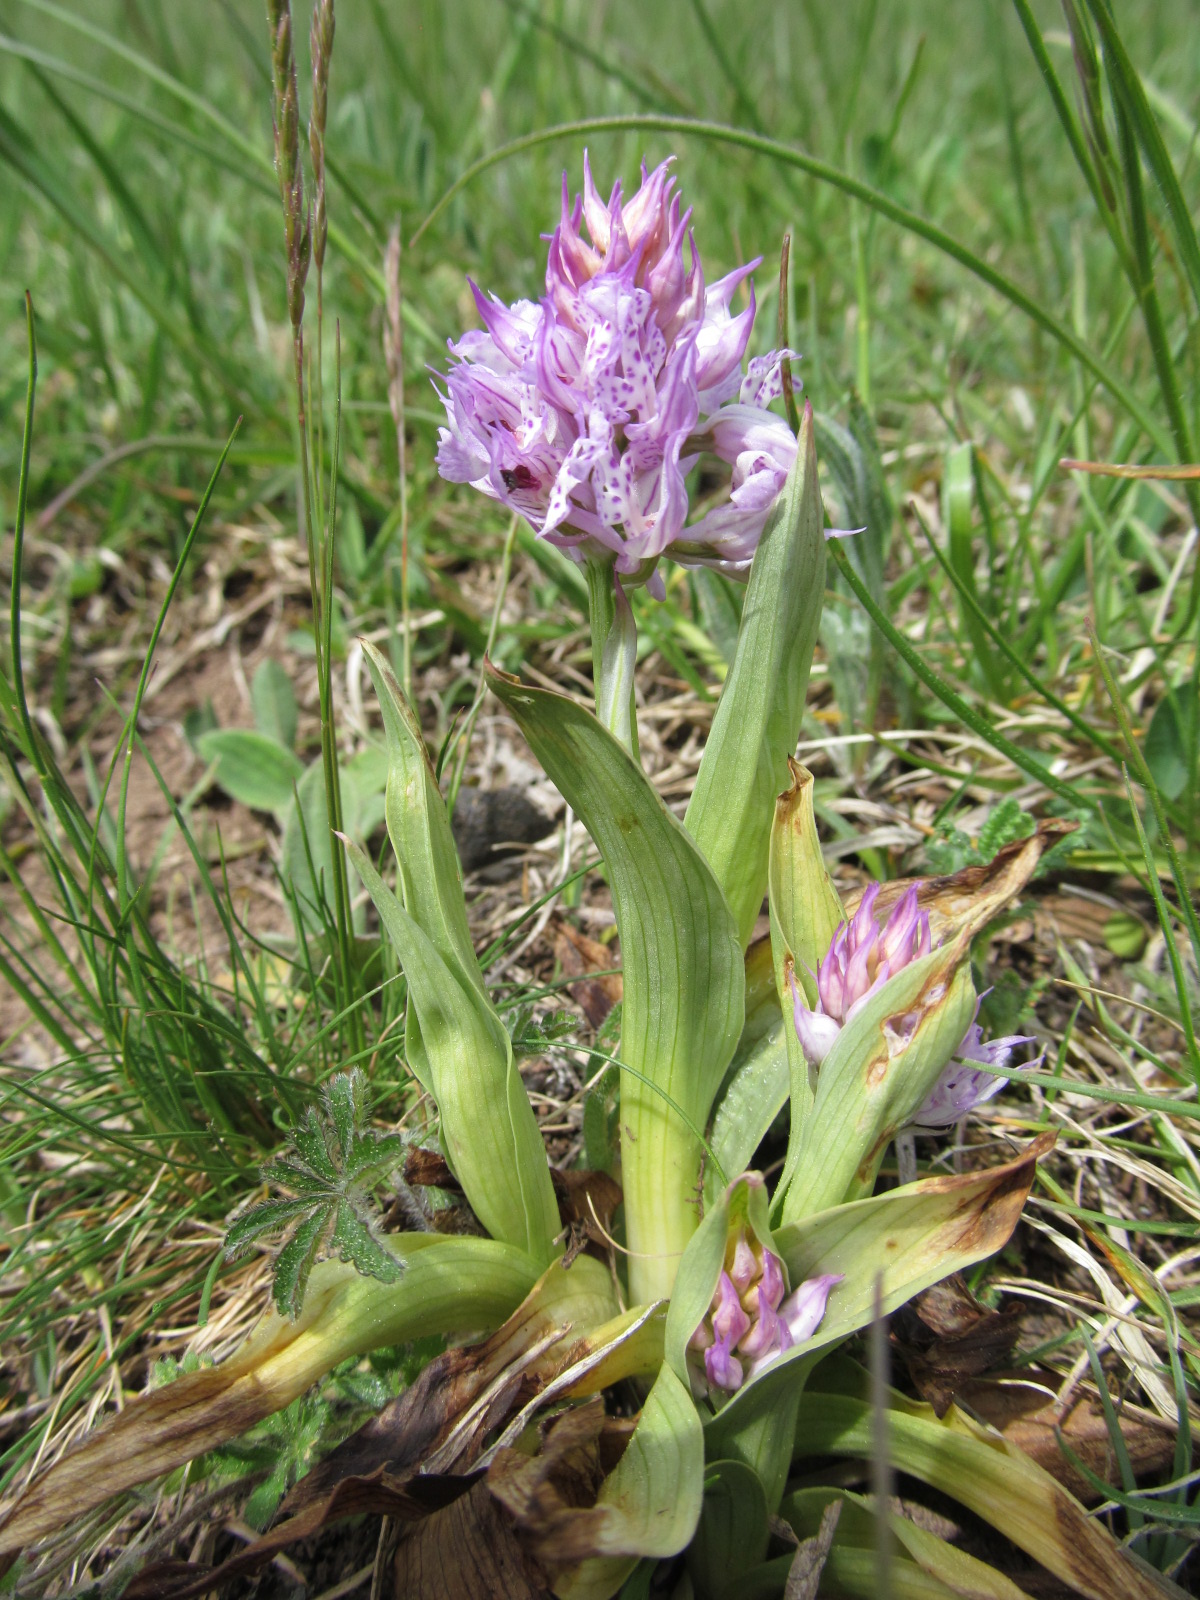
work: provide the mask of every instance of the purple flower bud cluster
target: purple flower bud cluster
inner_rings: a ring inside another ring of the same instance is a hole
[[[618,182],[607,204],[600,201],[585,154],[583,194],[571,202],[564,173],[561,218],[550,239],[543,299],[506,305],[471,285],[484,326],[453,343],[443,402],[448,423],[439,431],[438,470],[449,481],[466,482],[523,516],[536,533],[574,554],[606,554],[625,578],[648,580],[660,555],[737,572],[748,566],[769,513],[796,455],[796,441],[783,418],[766,409],[782,391],[780,360],[796,353],[778,350],[742,365],[755,316],[753,288],[742,312],[732,312],[733,294],[759,263],[758,259],[707,286],[685,210],[664,160],[626,203]],[[730,495],[691,526],[685,479],[705,451],[732,465]]]
[[[689,1340],[695,1383],[702,1390],[735,1391],[777,1355],[810,1338],[823,1320],[830,1290],[843,1280],[840,1275],[826,1274],[807,1280],[787,1296],[781,1259],[739,1230],[727,1249],[726,1261],[709,1311]]]
[[[791,974],[795,1028],[807,1061],[819,1067],[843,1028],[877,990],[901,969],[931,952],[934,947],[928,913],[919,909],[919,883],[909,887],[881,926],[873,911],[881,885],[869,885],[853,917],[839,926],[816,974],[818,997],[815,1009],[809,1008],[802,991]],[[1016,1048],[1034,1042],[1032,1036],[1007,1036],[984,1043],[979,1023],[974,1019],[956,1052],[909,1125],[927,1131],[948,1128],[999,1091],[1005,1079],[971,1064],[1007,1066]],[[1041,1057],[1022,1065],[1032,1068]]]

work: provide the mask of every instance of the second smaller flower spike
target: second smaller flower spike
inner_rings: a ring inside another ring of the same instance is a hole
[[[843,1279],[838,1275],[825,1274],[805,1281],[788,1296],[782,1262],[777,1255],[739,1228],[726,1247],[726,1268],[721,1272],[710,1308],[687,1342],[694,1386],[702,1392],[734,1392],[780,1354],[812,1337],[823,1319],[831,1290]]]
[[[1007,1036],[984,1042],[979,1024],[975,1022],[971,1026],[954,1059],[950,1062],[913,1118],[910,1127],[919,1132],[939,1132],[953,1126],[975,1108],[989,1100],[1003,1088],[1008,1080],[1001,1075],[983,1069],[987,1067],[1009,1067],[1015,1049],[1036,1042],[1034,1036]],[[1040,1064],[1044,1056],[1043,1052],[1021,1065],[1020,1070],[1032,1070]]]

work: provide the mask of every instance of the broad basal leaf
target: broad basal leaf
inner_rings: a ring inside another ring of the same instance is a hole
[[[560,1222],[543,1141],[514,1060],[510,1037],[482,992],[462,978],[384,883],[363,850],[348,844],[349,856],[370,893],[408,981],[410,1012],[419,1026],[408,1031],[409,1062],[438,1105],[447,1159],[475,1212],[492,1237],[521,1248],[543,1266],[553,1258]]]
[[[562,694],[526,686],[492,668],[490,686],[515,717],[546,772],[586,826],[605,859],[620,935],[624,987],[620,1124],[631,1296],[642,1304],[668,1295],[682,1249],[697,1225],[696,1196],[701,1147],[699,1136],[744,1019],[744,966],[737,929],[721,889],[693,840],[670,814],[636,762],[595,717]]]
[[[604,1481],[595,1507],[580,1512],[565,1531],[554,1554],[557,1561],[581,1561],[577,1571],[556,1581],[555,1591],[561,1600],[609,1600],[642,1557],[670,1558],[686,1547],[695,1532],[703,1495],[704,1455],[700,1421],[691,1397],[669,1366],[663,1365],[647,1398],[634,1433],[615,1471]]]

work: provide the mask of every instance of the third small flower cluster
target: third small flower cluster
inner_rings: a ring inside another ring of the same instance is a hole
[[[693,1382],[695,1387],[733,1392],[776,1356],[810,1338],[823,1320],[830,1291],[843,1280],[840,1275],[826,1274],[804,1281],[792,1294],[785,1294],[784,1270],[779,1257],[739,1229],[727,1245],[726,1259],[709,1312],[690,1337],[689,1349],[693,1354]]]

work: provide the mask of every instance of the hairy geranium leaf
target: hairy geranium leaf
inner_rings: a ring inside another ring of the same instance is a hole
[[[312,1266],[324,1254],[333,1254],[361,1273],[389,1284],[398,1281],[405,1267],[374,1233],[375,1212],[372,1195],[404,1159],[404,1142],[395,1135],[382,1135],[367,1126],[365,1079],[359,1069],[335,1076],[324,1089],[322,1113],[312,1107],[291,1133],[292,1151],[265,1167],[264,1179],[292,1193],[287,1198],[269,1200],[249,1210],[233,1224],[226,1237],[226,1253],[230,1258],[245,1252],[253,1242],[271,1233],[290,1230],[276,1258],[273,1293],[279,1312],[294,1318],[299,1312]]]
[[[273,1297],[280,1312],[290,1317],[296,1316],[302,1303],[310,1271],[317,1258],[332,1208],[325,1203],[319,1203],[302,1218],[276,1257],[273,1281]]]

